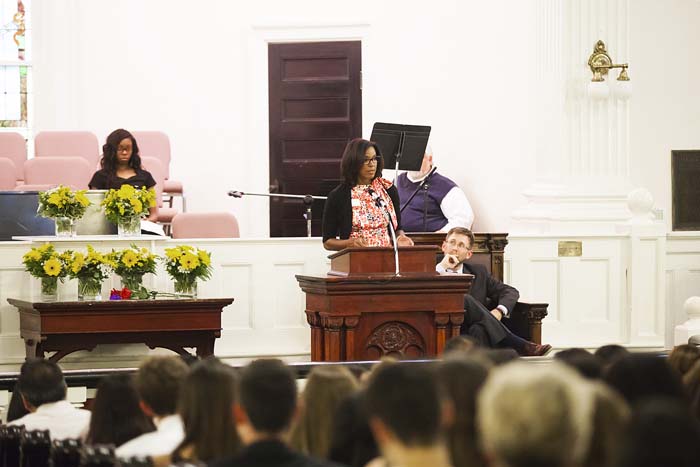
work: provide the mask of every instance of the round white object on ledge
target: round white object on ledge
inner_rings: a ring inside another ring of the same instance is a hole
[[[603,100],[608,98],[610,92],[609,87],[605,81],[589,81],[587,88],[588,95],[593,99],[599,100]]]
[[[700,297],[696,296],[690,296],[685,302],[683,306],[683,310],[687,315],[689,319],[693,319],[700,318]]]
[[[653,207],[654,201],[653,197],[650,191],[645,188],[638,188],[631,191],[628,195],[627,200],[628,208],[635,217],[648,217],[651,213]]]

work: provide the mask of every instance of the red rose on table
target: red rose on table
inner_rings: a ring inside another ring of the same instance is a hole
[[[121,290],[121,295],[122,299],[130,299],[132,295],[132,291],[125,287]]]

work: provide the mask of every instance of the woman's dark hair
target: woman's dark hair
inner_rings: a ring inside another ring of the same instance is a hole
[[[621,394],[632,405],[646,398],[659,397],[665,397],[674,398],[686,404],[686,398],[680,375],[672,369],[665,358],[651,354],[632,354],[613,363],[604,376],[604,380]]]
[[[18,383],[16,383],[13,390],[8,406],[7,411],[7,418],[6,422],[8,423],[18,419],[28,414],[29,412],[23,403]]]
[[[377,158],[377,165],[374,178],[381,177],[384,164],[379,146],[374,142],[359,138],[348,141],[341,160],[341,178],[345,184],[351,187],[357,185],[359,173],[366,159],[365,154],[369,147],[374,147]]]
[[[371,460],[379,456],[379,451],[368,421],[367,413],[364,409],[364,392],[357,392],[343,401],[336,409],[331,432],[331,444],[328,455],[328,460],[352,467],[363,467]]]
[[[117,152],[119,144],[122,140],[127,138],[131,139],[132,145],[132,154],[128,164],[132,168],[135,170],[141,170],[141,160],[138,145],[136,140],[130,132],[124,129],[118,129],[114,131],[107,137],[106,142],[103,146],[103,155],[100,164],[103,169],[107,170],[110,174],[114,174],[116,172],[117,160]]]
[[[676,400],[664,398],[650,399],[636,406],[626,432],[626,437],[622,447],[621,462],[617,464],[622,467],[656,467],[663,466],[686,467],[695,467],[700,465],[700,422],[688,413],[687,407]]]
[[[153,431],[155,428],[151,420],[144,414],[139,405],[139,396],[135,388],[131,375],[123,374],[116,374],[103,377],[98,384],[97,393],[94,400],[87,439],[88,444],[111,444],[119,446],[132,439],[145,433]]]
[[[479,392],[488,375],[488,368],[479,361],[467,357],[445,360],[437,365],[437,377],[445,393],[451,400],[453,404],[455,417],[454,422],[446,431],[447,442],[453,466],[457,467],[474,466],[472,467],[485,466],[486,462],[477,446],[476,413],[476,399]]]
[[[208,462],[232,456],[237,453],[242,445],[233,418],[233,406],[236,399],[236,377],[233,369],[225,365],[215,358],[211,357],[193,365],[180,390],[178,405],[178,410],[183,422],[185,435],[183,440],[173,453],[173,459],[182,459],[187,447],[192,449],[191,459],[184,460]]]
[[[579,372],[583,376],[588,379],[601,379],[603,369],[601,360],[586,350],[581,348],[569,348],[561,351],[554,355],[554,359],[566,364]]]

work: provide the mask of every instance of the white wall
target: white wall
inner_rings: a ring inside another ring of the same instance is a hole
[[[648,188],[652,193],[658,206],[664,209],[667,226],[671,230],[671,149],[700,149],[700,92],[698,85],[700,62],[697,58],[700,51],[700,31],[697,26],[700,21],[700,2],[689,0],[635,0],[631,2],[631,39],[630,74],[634,87],[634,96],[630,103],[631,138],[633,179],[638,185]]]
[[[527,118],[531,104],[528,86],[531,27],[529,2],[520,0],[498,1],[440,1],[437,7],[410,1],[355,1],[351,7],[342,2],[264,0],[244,3],[216,0],[203,3],[166,0],[122,0],[116,1],[58,0],[35,4],[36,127],[42,129],[90,129],[102,140],[113,128],[160,129],[170,134],[173,150],[172,177],[185,183],[191,210],[230,209],[240,217],[243,235],[267,236],[267,216],[252,216],[256,210],[266,210],[264,201],[227,199],[226,190],[267,191],[268,181],[266,74],[250,70],[267,64],[265,55],[260,30],[282,28],[308,40],[328,38],[318,31],[336,31],[339,39],[347,38],[346,25],[361,25],[363,45],[363,136],[369,137],[373,122],[386,121],[433,125],[433,145],[440,168],[464,187],[477,214],[476,229],[505,230],[513,205],[521,202],[519,193],[532,175],[532,153]]]

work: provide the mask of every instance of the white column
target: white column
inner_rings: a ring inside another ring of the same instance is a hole
[[[615,95],[617,73],[613,69],[606,78],[612,94],[605,100],[594,100],[587,95],[587,85],[592,76],[587,61],[597,40],[603,40],[614,63],[627,62],[629,55],[629,0],[548,0],[535,2],[537,13],[537,44],[535,56],[538,70],[534,87],[538,105],[533,111],[537,132],[537,181],[524,192],[529,204],[514,213],[515,225],[513,231],[553,233],[565,233],[586,231],[605,232],[613,230],[616,223],[623,222],[630,218],[626,203],[627,195],[633,186],[630,179],[629,132],[629,102]],[[634,63],[629,74],[634,75]]]

